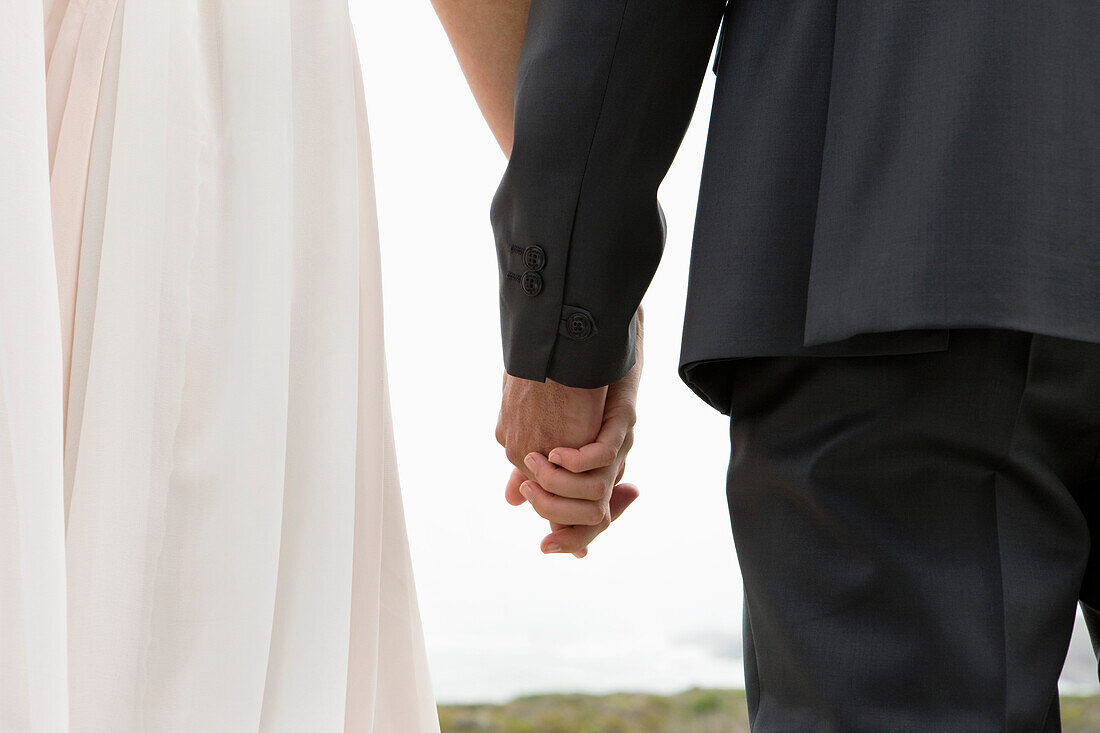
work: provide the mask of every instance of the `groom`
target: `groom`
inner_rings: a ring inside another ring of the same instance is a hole
[[[498,435],[518,469],[508,495],[519,493],[556,524],[545,550],[579,553],[634,495],[628,486],[612,494],[629,441],[638,329],[637,309],[660,258],[666,226],[655,196],[688,124],[718,31],[717,86],[698,208],[680,372],[691,389],[732,419],[727,495],[745,590],[744,647],[750,718],[757,731],[1059,731],[1057,684],[1079,601],[1096,633],[1100,580],[1091,537],[1100,525],[1100,2],[977,0],[632,0],[533,0],[516,85],[515,148],[491,210],[499,255],[506,382]],[[544,454],[549,446],[587,446]]]

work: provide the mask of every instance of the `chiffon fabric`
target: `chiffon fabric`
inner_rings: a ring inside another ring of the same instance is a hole
[[[362,84],[346,0],[44,0],[0,0],[0,731],[360,731],[410,733],[439,730],[425,657],[395,466],[385,369],[376,214]]]

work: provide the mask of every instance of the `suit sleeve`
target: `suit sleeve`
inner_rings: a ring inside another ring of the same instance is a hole
[[[635,313],[660,261],[665,239],[665,221],[656,196],[690,122],[726,0],[533,0],[516,82],[513,151],[492,205],[491,215],[499,262],[501,319],[506,370],[513,376],[539,381],[550,379],[574,387],[595,388],[619,380],[635,362]]]

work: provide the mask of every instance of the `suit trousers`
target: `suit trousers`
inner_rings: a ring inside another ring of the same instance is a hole
[[[727,491],[734,539],[744,584],[744,658],[750,721],[755,732],[1060,731],[1058,684],[1079,602],[1093,632],[1100,631],[1100,544],[1091,540],[1100,527],[1100,344],[1007,330],[959,329],[950,331],[947,350],[907,355],[832,357],[764,357],[730,361],[732,452]]]

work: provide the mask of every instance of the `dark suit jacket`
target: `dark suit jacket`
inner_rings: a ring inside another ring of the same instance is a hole
[[[697,216],[681,361],[684,380],[719,409],[727,408],[720,362],[754,355],[908,353],[946,348],[949,328],[1007,328],[1100,342],[1100,2],[1093,0],[733,0],[629,0],[534,0],[517,80],[514,152],[491,209],[501,272],[501,311],[506,369],[515,376],[590,388],[616,381],[634,364],[633,316],[660,260],[666,227],[655,195],[685,132],[723,15],[717,83]]]

